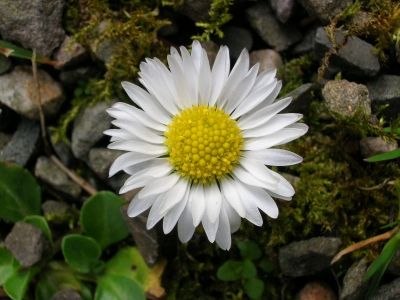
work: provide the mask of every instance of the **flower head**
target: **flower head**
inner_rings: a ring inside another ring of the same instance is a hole
[[[270,148],[291,141],[305,134],[308,127],[298,122],[302,114],[277,114],[291,103],[291,97],[274,103],[282,84],[274,78],[276,70],[267,70],[257,76],[259,65],[255,65],[249,71],[249,53],[244,49],[230,72],[229,49],[222,45],[211,70],[206,52],[198,42],[194,40],[191,55],[185,47],[180,48],[181,55],[174,47],[168,57],[169,70],[159,59],[148,59],[140,65],[140,81],[146,90],[128,82],[121,83],[128,95],[140,109],[124,103],[116,103],[108,112],[114,119],[113,124],[121,129],[109,129],[104,133],[112,137],[109,148],[128,151],[116,159],[110,169],[110,176],[122,170],[131,175],[119,192],[124,193],[136,188],[143,187],[130,203],[128,215],[133,218],[151,207],[147,225],[148,230],[163,218],[164,233],[168,233],[178,224],[178,236],[183,243],[189,241],[197,227],[201,222],[211,243],[216,241],[223,250],[231,247],[231,233],[238,230],[242,217],[260,227],[263,221],[259,209],[274,219],[278,216],[278,208],[272,197],[290,201],[294,193],[293,187],[282,176],[266,167],[292,165],[302,161],[301,157],[288,151]]]

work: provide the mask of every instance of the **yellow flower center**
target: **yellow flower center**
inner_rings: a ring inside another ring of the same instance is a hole
[[[241,150],[243,146],[243,138],[240,130],[235,120],[231,119],[229,115],[222,110],[215,107],[208,107],[204,105],[199,105],[186,109],[174,116],[171,123],[167,125],[168,129],[164,134],[167,138],[165,144],[168,148],[169,156],[168,161],[174,165],[176,171],[181,173],[182,176],[188,177],[196,183],[201,182],[205,183],[214,181],[221,178],[222,175],[227,174],[232,170],[234,165],[238,163],[238,159],[241,154]]]

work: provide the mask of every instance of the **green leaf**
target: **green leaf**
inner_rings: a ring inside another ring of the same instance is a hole
[[[39,267],[33,267],[28,269],[27,269],[16,272],[9,277],[4,284],[4,289],[9,296],[14,300],[21,300],[25,297],[26,291],[30,281],[33,277],[40,269]]]
[[[126,238],[129,234],[127,226],[120,213],[120,207],[126,202],[113,193],[111,192],[103,191],[89,198],[84,204],[81,211],[81,224],[84,231],[87,235],[95,239],[103,249],[110,245]]]
[[[244,266],[243,267],[244,263],[240,261],[227,260],[218,270],[217,273],[218,280],[219,279],[223,281],[234,281],[240,279],[241,277]]]
[[[381,229],[385,229],[390,228],[398,224],[399,223],[398,219],[397,221],[395,221],[386,225],[385,225],[379,228]]]
[[[81,88],[76,88],[74,91],[74,95],[77,97],[81,96],[83,93],[83,89]]]
[[[247,295],[252,299],[257,299],[261,297],[263,293],[265,287],[264,283],[260,279],[254,278],[253,278],[249,280],[244,284],[244,290]]]
[[[146,299],[144,293],[142,289],[137,281],[131,278],[125,276],[119,275],[112,275],[108,274],[100,277],[99,280],[95,295],[95,300],[114,299],[127,299],[144,300]]]
[[[30,224],[35,226],[42,230],[46,237],[52,245],[53,243],[53,241],[50,229],[47,222],[45,218],[41,216],[28,216],[23,219],[24,224],[25,223]]]
[[[259,246],[256,242],[252,241],[245,242],[241,241],[237,243],[237,245],[240,250],[241,255],[243,258],[247,258],[251,260],[259,259],[260,258],[262,254],[261,250]]]
[[[243,265],[242,278],[245,279],[249,279],[256,276],[257,274],[257,270],[255,266],[251,260],[249,259],[245,259]]]
[[[392,133],[392,131],[391,127],[387,127],[383,129],[385,130],[384,131],[387,133]],[[400,134],[400,128],[398,128],[395,130],[393,131],[397,134]]]
[[[388,160],[395,159],[399,157],[400,157],[400,148],[394,150],[389,152],[376,155],[365,159],[365,161],[370,162],[376,162]]]
[[[12,255],[7,249],[0,247],[0,286],[2,286],[6,281],[9,277],[15,273],[15,269],[13,265],[13,259],[14,259]]]
[[[41,215],[41,192],[40,187],[31,173],[17,165],[12,166],[8,166],[0,161],[0,197],[1,201],[0,210],[0,216],[9,222],[17,222],[30,215]]]
[[[268,258],[264,257],[261,261],[259,265],[262,270],[266,273],[269,273],[273,271],[274,267],[271,262],[270,262]]]
[[[62,242],[62,251],[66,262],[71,266],[77,270],[83,273],[88,273],[94,270],[100,263],[101,249],[98,243],[92,238],[77,234],[65,236]]]

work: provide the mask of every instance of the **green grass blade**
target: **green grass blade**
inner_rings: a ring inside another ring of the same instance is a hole
[[[379,154],[365,159],[365,161],[370,162],[376,162],[388,160],[393,159],[400,157],[400,148],[397,149],[386,153]]]

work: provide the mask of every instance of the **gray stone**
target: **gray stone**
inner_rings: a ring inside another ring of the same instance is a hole
[[[281,57],[279,53],[274,50],[270,49],[262,49],[264,50],[260,50],[251,52],[250,57],[250,65],[251,67],[257,63],[260,63],[260,65],[258,73],[259,74],[268,69],[272,68],[277,69],[283,65],[283,62]]]
[[[0,104],[0,131],[7,132],[14,132],[17,127],[20,119],[18,115],[15,111],[11,109],[7,106],[1,103]]]
[[[314,274],[330,267],[330,264],[333,257],[338,251],[342,243],[339,238],[319,237],[318,237],[307,240],[291,243],[279,249],[279,253],[278,257],[283,275],[291,277],[299,277]]]
[[[313,95],[313,91],[314,91],[316,87],[315,85],[311,83],[307,83],[302,85],[294,90],[285,95],[281,98],[276,101],[278,101],[284,98],[291,97],[292,97],[292,101],[290,105],[284,109],[281,113],[299,113],[304,114],[309,111],[309,109],[310,105],[314,98]]]
[[[294,9],[296,6],[296,1],[294,0],[269,0],[271,6],[274,12],[277,19],[278,20],[283,23],[286,23],[293,14],[294,13]]]
[[[102,40],[97,46],[94,42],[90,45],[91,49],[95,54],[97,58],[106,63],[111,63],[112,58],[116,53],[116,49],[119,45],[121,41],[118,40],[105,38],[106,39]],[[109,25],[108,21],[102,21],[98,26],[93,32],[94,36],[98,39],[104,33]]]
[[[386,271],[388,273],[397,276],[395,277],[400,277],[400,250],[397,250],[388,267]]]
[[[392,151],[398,148],[397,142],[386,142],[379,137],[367,137],[366,139],[362,139],[360,142],[360,147],[361,153],[364,158],[368,158],[375,155]]]
[[[373,19],[372,15],[366,12],[360,11],[359,11],[349,20],[350,24],[350,25],[354,25],[358,27],[359,28],[364,28],[369,22],[373,20]]]
[[[0,76],[0,102],[6,105],[20,114],[29,118],[39,120],[39,112],[37,103],[38,99],[37,87],[32,72],[32,68],[27,66],[16,66],[13,71],[7,74]],[[38,79],[40,87],[41,101],[45,117],[53,117],[58,111],[65,98],[61,85],[53,80],[49,74],[42,70],[38,69]]]
[[[23,167],[25,167],[38,152],[41,144],[40,123],[29,119],[23,118],[20,123],[16,131],[13,135],[11,140],[3,149],[1,156],[1,160],[10,162],[14,162]]]
[[[32,266],[36,264],[46,257],[51,253],[52,249],[51,245],[42,230],[37,227],[33,225],[21,222],[17,222],[11,231],[7,236],[5,240],[5,246],[11,253],[21,266],[27,268]]]
[[[127,212],[129,204],[127,204],[121,207],[121,213],[135,242],[136,246],[143,257],[147,264],[151,267],[155,264],[159,254],[159,241],[158,243],[159,236],[154,226],[151,230],[147,230],[146,226],[147,222],[147,216],[142,215],[132,218],[128,216]]]
[[[355,111],[361,110],[362,114],[369,115],[371,114],[371,103],[368,90],[364,85],[358,84],[344,80],[334,80],[327,83],[322,91],[322,94],[326,105],[331,112],[339,113],[341,115],[349,117],[353,116],[357,112]]]
[[[11,61],[9,58],[2,54],[0,54],[0,75],[4,74],[5,73],[10,70],[12,66]]]
[[[322,300],[320,299],[327,300],[337,300],[337,297],[335,293],[329,285],[324,282],[316,281],[318,282],[310,282],[305,285],[299,292],[296,296],[294,300]]]
[[[54,56],[54,60],[61,62],[61,65],[56,68],[67,68],[78,64],[85,60],[87,56],[87,52],[85,48],[80,44],[75,42],[70,46],[72,39],[70,36],[66,36],[60,47],[56,52]]]
[[[47,221],[53,224],[59,225],[71,219],[73,212],[72,208],[67,204],[67,203],[59,201],[49,200],[45,202],[42,205],[43,214]]]
[[[384,285],[383,285],[376,290],[374,294],[370,297],[370,300],[400,300],[400,278],[397,278],[388,284]]]
[[[74,122],[71,141],[72,141],[72,152],[76,158],[87,160],[90,149],[101,139],[104,137],[103,132],[111,127],[112,118],[108,115],[106,111],[110,106],[106,102],[102,101],[92,107],[88,106],[84,107],[80,112]],[[116,102],[114,100],[111,105]]]
[[[210,40],[211,41],[205,41],[201,42],[201,46],[206,50],[210,65],[210,67],[212,67],[214,63],[216,57],[219,50],[219,46],[217,44]]]
[[[213,0],[204,0],[200,1],[196,0],[185,0],[182,5],[178,6],[176,9],[179,13],[188,17],[194,21],[197,22],[201,22],[208,21],[210,18],[209,11],[210,11]]]
[[[235,26],[225,26],[223,29],[224,35],[222,39],[218,39],[217,41],[219,44],[228,46],[230,55],[233,59],[237,59],[245,47],[249,51],[251,50],[253,43],[253,38],[251,32],[247,29]]]
[[[368,282],[364,282],[363,279],[367,270],[368,266],[368,261],[364,258],[360,260],[355,262],[354,262],[347,272],[343,280],[343,288],[340,296],[340,300],[361,300],[365,299],[365,297],[369,284]]]
[[[57,156],[65,166],[69,167],[71,164],[74,158],[70,147],[67,143],[61,140],[57,142],[54,142],[54,138],[55,132],[49,129],[48,128],[47,132],[52,146]]]
[[[335,70],[329,74],[330,76],[335,75],[334,72],[342,72],[343,76],[348,77],[374,77],[380,70],[379,58],[372,53],[375,49],[372,45],[354,36],[352,36],[347,38],[346,44],[340,48],[337,54],[332,54],[329,60],[329,66]],[[328,52],[333,46],[326,33],[325,28],[321,27],[317,29],[315,40],[315,52],[317,59],[322,60],[326,52]],[[344,36],[343,32],[337,31],[335,34],[336,43],[340,44]]]
[[[315,37],[316,33],[316,28],[312,28],[308,30],[307,30],[301,42],[296,45],[293,49],[294,53],[299,54],[304,54],[309,53],[314,50]]]
[[[66,85],[74,85],[78,83],[80,81],[84,81],[86,82],[97,75],[99,70],[98,69],[95,64],[91,64],[93,65],[87,66],[77,67],[77,68],[66,70],[62,70],[60,74],[60,81]]]
[[[400,76],[390,75],[384,75],[374,79],[366,84],[370,94],[372,111],[373,113],[377,112],[382,105],[389,104],[390,106],[381,112],[383,115],[389,118],[397,118],[400,112]]]
[[[45,56],[50,56],[53,50],[60,45],[64,38],[65,33],[62,27],[62,16],[64,4],[64,0],[38,0],[34,1],[16,0],[11,1],[0,1],[0,33],[4,39],[19,43],[25,48],[32,49],[36,48],[38,53]]]
[[[173,23],[166,25],[162,27],[158,30],[158,35],[162,37],[166,37],[180,33],[179,32],[179,27],[175,22],[171,22]]]
[[[44,156],[38,157],[35,167],[35,176],[41,179],[47,183],[55,189],[68,195],[76,199],[80,194],[81,190],[80,186],[71,180],[69,178],[59,167],[48,158]]]
[[[2,132],[0,132],[0,154],[2,150],[11,140],[12,136],[11,134],[6,134]]]
[[[353,0],[298,0],[301,5],[306,9],[310,16],[314,16],[318,17],[321,22],[325,25],[329,24],[331,18],[332,20],[335,16],[344,11],[344,10],[348,4],[353,4]]]
[[[49,299],[52,300],[83,300],[83,299],[77,291],[72,288],[67,288],[65,289],[57,292]]]
[[[294,25],[289,22],[287,24],[283,24],[277,21],[274,16],[271,10],[266,3],[258,2],[258,3],[246,10],[246,17],[250,24],[262,39],[268,44],[274,48],[277,52],[283,51],[287,49],[292,45],[299,41],[302,37],[300,32]]]

